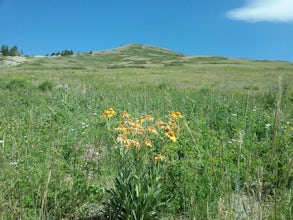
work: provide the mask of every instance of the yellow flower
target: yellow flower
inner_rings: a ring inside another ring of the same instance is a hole
[[[127,130],[126,129],[122,123],[120,124],[119,124],[117,128],[115,128],[116,133],[117,132],[121,132],[123,133]]]
[[[144,137],[145,136],[145,132],[144,129],[140,129],[138,132],[138,134]]]
[[[153,121],[155,119],[150,115],[146,115],[145,120],[148,121]]]
[[[131,128],[126,128],[124,132],[125,135],[127,135],[131,134],[132,130]]]
[[[131,118],[131,115],[127,112],[125,111],[121,113],[120,116],[121,119],[127,118]]]
[[[171,129],[169,125],[167,123],[163,123],[158,126],[162,129],[169,130]]]
[[[132,127],[136,129],[140,129],[143,128],[141,124],[140,125],[139,121],[135,121],[132,125]]]
[[[112,108],[108,108],[110,109],[105,110],[103,114],[99,116],[101,117],[100,118],[104,119],[107,118],[111,118],[116,115],[116,111]]]
[[[177,141],[176,137],[173,131],[168,129],[167,129],[165,133],[165,135],[171,139],[174,143]]]
[[[165,160],[165,156],[159,153],[159,154],[152,159],[154,160],[152,161],[157,162],[161,160]]]
[[[131,144],[132,144],[137,147],[140,147],[141,146],[139,140],[137,139],[133,139],[132,141],[131,139]]]
[[[132,134],[138,134],[142,136],[145,136],[145,132],[143,128],[138,128],[134,127],[130,129]]]
[[[169,123],[170,127],[174,130],[179,130],[179,127],[175,121],[176,120],[170,120]]]
[[[159,126],[165,122],[161,119],[158,119],[155,124]]]
[[[156,124],[159,128],[164,129],[170,129],[170,126],[166,123],[160,119],[159,118],[156,122]]]
[[[128,139],[126,135],[122,134],[118,136],[116,140],[119,144],[120,143],[124,144]]]
[[[145,145],[149,147],[152,147],[152,143],[150,139],[146,139],[145,141]]]
[[[155,127],[153,126],[148,126],[146,129],[147,132],[151,134],[158,134],[158,133]]]
[[[139,117],[138,118],[138,122],[142,123],[143,122],[146,120],[141,116]]]
[[[118,136],[116,140],[117,142],[122,144],[129,149],[131,148],[132,141],[128,139],[128,137],[126,135],[122,134]]]
[[[104,119],[108,116],[105,114],[101,114],[100,117],[102,119]]]
[[[178,119],[176,118],[182,119],[183,117],[181,113],[177,111],[178,112],[173,112],[175,111],[171,112],[170,111],[169,117],[171,118]]]

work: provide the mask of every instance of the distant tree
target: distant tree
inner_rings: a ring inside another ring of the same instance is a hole
[[[51,56],[61,56],[59,55],[64,56],[73,55],[74,54],[72,50],[64,50],[60,52],[55,52],[51,53]]]
[[[17,56],[19,54],[17,46],[13,46],[9,51],[9,56]]]
[[[61,53],[62,57],[63,56],[73,55],[73,51],[71,50],[63,50]]]
[[[13,47],[9,49],[10,48],[6,45],[2,45],[1,47],[1,51],[0,52],[5,56],[16,56],[20,54],[23,54],[23,52],[19,53],[17,46],[13,46]]]
[[[9,54],[9,47],[6,45],[2,45],[1,48],[1,52],[4,56],[8,56]]]

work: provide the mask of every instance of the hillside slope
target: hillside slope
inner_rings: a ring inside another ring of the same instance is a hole
[[[152,85],[168,84],[175,86],[187,88],[198,89],[205,87],[213,87],[228,90],[254,90],[259,91],[277,86],[279,75],[290,90],[293,83],[293,64],[289,62],[252,60],[213,56],[190,56],[157,47],[134,44],[130,44],[115,49],[103,51],[98,51],[87,53],[79,53],[69,56],[39,57],[24,57],[24,62],[20,63],[16,66],[7,67],[2,65],[0,68],[2,74],[28,74],[32,77],[34,76],[39,80],[44,77],[49,78],[57,82],[65,80],[61,78],[69,78],[73,77],[77,84],[84,83],[90,83],[94,80],[121,86],[125,85],[142,83]],[[2,63],[7,62],[3,59],[11,59],[2,57]]]

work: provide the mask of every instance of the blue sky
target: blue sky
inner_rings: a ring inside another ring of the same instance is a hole
[[[43,55],[71,48],[75,52],[85,52],[99,50],[110,49],[131,43],[137,43],[158,46],[191,55],[210,55],[256,59],[293,61],[293,0],[169,0],[26,0],[0,0],[0,45],[5,44],[9,46],[17,45],[26,55]]]

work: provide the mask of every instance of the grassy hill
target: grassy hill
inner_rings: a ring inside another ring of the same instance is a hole
[[[211,56],[190,56],[157,47],[132,44],[111,50],[76,54],[71,56],[37,57],[26,57],[20,61],[17,57],[0,57],[0,219],[92,219],[152,219],[292,219],[293,155],[293,66],[291,62],[253,60]]]
[[[56,83],[60,80],[57,76],[62,73],[69,77],[73,76],[73,80],[77,83],[87,83],[87,80],[94,81],[102,80],[111,84],[124,85],[138,83],[145,83],[151,85],[157,85],[161,83],[168,84],[175,87],[198,89],[205,87],[213,87],[228,90],[241,91],[249,89],[260,90],[267,89],[277,84],[280,75],[287,84],[293,84],[293,64],[289,62],[271,61],[265,61],[208,56],[188,56],[178,53],[156,47],[132,44],[124,46],[113,50],[93,52],[92,54],[86,53],[82,53],[66,57],[29,57],[27,61],[13,69],[9,68],[8,72],[15,76],[19,74],[24,75],[28,74],[41,80],[53,78]],[[0,77],[4,77],[6,70],[0,67],[2,73]]]

